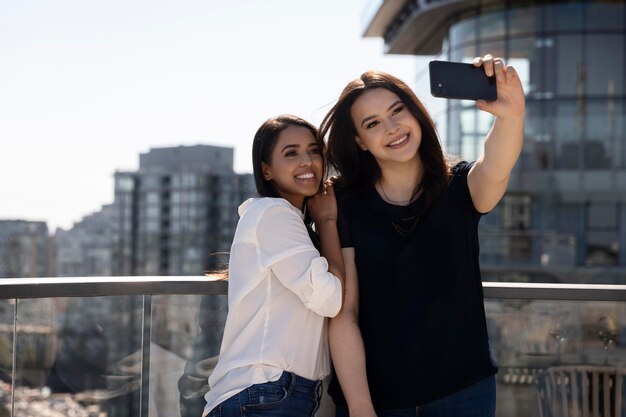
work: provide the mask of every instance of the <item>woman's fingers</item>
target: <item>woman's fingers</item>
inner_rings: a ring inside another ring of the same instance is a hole
[[[504,61],[500,58],[495,58],[493,61],[494,72],[496,76],[496,80],[499,81],[505,81],[505,77],[503,71],[505,68]]]
[[[487,54],[482,57],[475,57],[473,61],[473,65],[477,67],[483,66],[486,75],[490,77],[495,74],[498,81],[505,78],[501,76],[505,73],[506,66],[502,58],[496,57],[495,59],[492,54]]]
[[[476,57],[473,62],[473,66],[479,67],[482,65],[487,76],[493,76],[494,74],[494,59],[492,55],[491,54],[487,54],[482,57]]]
[[[514,67],[513,67],[509,65],[509,66],[506,67],[505,75],[506,73],[506,79],[507,83],[509,83],[513,81],[517,78],[518,78],[518,75]]]
[[[331,179],[329,179],[325,181],[323,187],[322,194],[326,195],[330,193],[332,195],[334,194],[333,183]]]

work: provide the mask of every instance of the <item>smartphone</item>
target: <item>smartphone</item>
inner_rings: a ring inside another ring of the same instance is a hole
[[[488,101],[493,101],[497,99],[496,81],[495,76],[487,77],[482,66],[476,67],[472,64],[434,60],[429,63],[430,86],[432,95],[436,97],[454,99],[462,99],[473,100],[482,99]]]

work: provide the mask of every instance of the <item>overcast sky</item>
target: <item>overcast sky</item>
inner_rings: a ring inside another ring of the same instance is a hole
[[[318,124],[348,82],[370,68],[391,72],[411,85],[435,116],[443,112],[443,101],[429,96],[426,64],[433,57],[386,56],[381,38],[362,38],[364,28],[363,11],[372,0],[262,0],[217,1],[211,0],[67,0],[61,1],[21,0],[0,2],[0,219],[46,220],[51,232],[57,227],[68,228],[84,216],[113,201],[113,172],[138,169],[139,154],[155,147],[210,144],[235,147],[235,172],[251,172],[250,151],[253,134],[264,119],[282,113],[292,113]]]

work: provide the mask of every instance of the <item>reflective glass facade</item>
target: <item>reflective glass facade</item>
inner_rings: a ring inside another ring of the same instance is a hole
[[[224,266],[238,219],[237,206],[255,192],[252,176],[248,174],[234,174],[232,167],[232,150],[204,145],[194,147],[160,148],[141,155],[141,164],[138,172],[116,172],[115,211],[116,236],[114,254],[114,275],[198,275],[208,270],[220,269]],[[230,150],[231,160],[224,157],[225,151]]]
[[[484,218],[481,227],[481,256],[486,279],[510,280],[513,274],[523,280],[591,282],[623,282],[626,278],[626,129],[625,32],[626,13],[624,2],[584,2],[541,4],[513,1],[472,6],[453,16],[443,48],[443,55],[447,60],[470,62],[474,57],[488,53],[503,57],[516,68],[522,80],[527,97],[526,134],[522,154],[515,168],[507,194],[494,212]],[[483,140],[492,120],[490,116],[476,110],[473,102],[450,100],[448,110],[446,150],[469,160],[477,159],[482,149]]]

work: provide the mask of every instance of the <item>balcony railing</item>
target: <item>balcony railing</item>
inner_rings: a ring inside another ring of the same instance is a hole
[[[227,283],[204,277],[136,277],[0,279],[0,416],[47,416],[124,417],[199,416],[204,403],[203,394],[207,388],[206,381],[216,362],[227,311]],[[500,368],[498,376],[498,416],[536,416],[541,405],[536,384],[538,376],[546,369],[556,365],[580,364],[601,368],[614,367],[622,370],[626,365],[626,285],[587,285],[484,283],[485,305],[492,347]],[[319,417],[332,416],[332,402],[326,396]],[[608,397],[613,407],[620,393]]]
[[[480,233],[481,249],[481,264],[525,266],[556,267],[570,267],[576,265],[576,251],[577,247],[576,238],[570,234],[541,231],[521,231],[491,232],[484,231]]]

